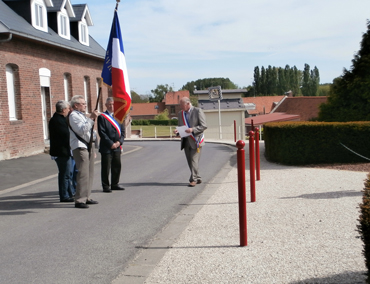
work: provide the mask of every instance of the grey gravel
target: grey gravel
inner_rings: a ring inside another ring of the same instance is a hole
[[[248,241],[248,245],[240,248],[239,235],[238,190],[236,166],[232,167],[224,180],[215,192],[202,207],[175,241],[172,247],[167,250],[162,259],[155,267],[145,281],[146,284],[163,283],[258,283],[365,283],[365,275],[366,269],[362,252],[362,242],[358,237],[357,229],[359,210],[366,173],[338,170],[282,166],[267,162],[261,153],[261,180],[256,182],[256,202],[251,203],[249,193],[249,169],[246,170]]]

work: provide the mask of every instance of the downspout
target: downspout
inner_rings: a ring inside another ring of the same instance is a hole
[[[0,39],[0,43],[7,42],[11,40],[12,38],[12,33],[9,33],[8,36],[8,38],[4,39]]]

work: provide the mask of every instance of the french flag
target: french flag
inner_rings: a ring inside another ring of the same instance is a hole
[[[101,76],[104,83],[112,88],[112,94],[114,101],[114,116],[116,120],[122,123],[129,111],[131,106],[131,96],[126,63],[119,21],[117,13],[115,9],[114,17],[106,53],[105,60]]]

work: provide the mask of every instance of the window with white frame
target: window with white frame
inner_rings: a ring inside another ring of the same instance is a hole
[[[70,38],[70,24],[68,15],[65,9],[62,10],[62,11],[58,13],[58,35],[62,37],[69,40]]]
[[[9,119],[12,120],[17,120],[16,100],[15,95],[15,81],[14,70],[11,66],[7,65],[6,68],[6,78],[8,97],[9,115]]]
[[[89,39],[88,28],[86,24],[82,22],[80,22],[79,25],[79,39],[80,43],[88,46],[89,44]]]
[[[37,29],[46,32],[48,31],[47,20],[47,13],[44,1],[37,0],[33,0],[32,2],[31,0],[31,5],[32,25]]]

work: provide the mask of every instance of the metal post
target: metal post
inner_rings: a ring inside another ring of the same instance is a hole
[[[240,140],[236,143],[237,149],[238,147],[237,153],[237,157],[238,179],[238,191],[239,213],[239,217],[240,237],[240,246],[247,246],[247,230],[246,197],[245,174],[245,150],[244,152],[245,141]]]
[[[221,141],[222,139],[222,134],[221,119],[221,115],[220,104],[220,100],[218,100],[219,114],[219,137]]]
[[[255,190],[255,172],[254,145],[254,133],[255,132],[251,131],[249,133],[249,149],[250,167],[250,184],[251,198],[251,202],[255,202],[256,201]]]
[[[255,131],[255,148],[256,170],[256,180],[259,181],[260,179],[260,156],[259,139],[259,130],[256,126]]]
[[[234,120],[234,142],[236,142],[236,120]]]

